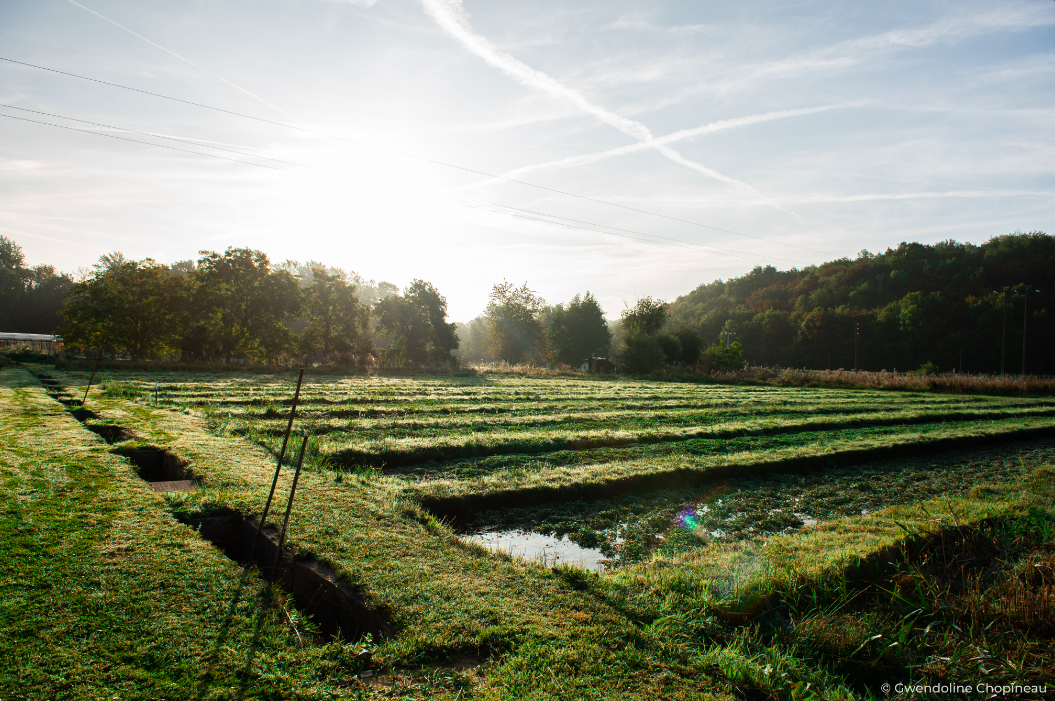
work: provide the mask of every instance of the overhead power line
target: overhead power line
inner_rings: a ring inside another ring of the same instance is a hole
[[[674,243],[666,241],[658,241],[640,238],[633,236],[606,231],[596,228],[590,228],[573,224],[520,214],[495,210],[463,203],[458,203],[463,207],[476,210],[534,221],[613,236],[650,243],[677,247],[720,255],[735,257],[750,260],[760,260],[764,261],[768,259],[723,252],[723,250],[704,250],[699,248],[705,244],[692,244],[687,242],[679,243]],[[492,205],[501,207],[504,205]],[[594,225],[598,227],[605,225]],[[675,239],[671,241],[679,241]]]
[[[210,154],[134,139],[78,128],[19,117],[11,115],[0,114],[2,117],[74,131],[135,143],[213,158],[284,172],[293,172],[285,169],[221,156],[214,154]]]
[[[129,133],[133,133],[177,142],[236,154],[251,158],[256,158],[316,170],[321,170],[316,167],[288,161],[261,156],[187,140],[115,126],[44,112],[33,110],[0,103],[1,107],[87,124]]]
[[[295,130],[306,133],[429,163],[570,197],[655,217],[765,242],[826,255],[831,254],[819,250],[755,236],[616,203],[507,177],[418,155],[329,134],[306,128],[240,113],[208,105],[84,76],[11,59],[4,57],[0,57],[3,61],[131,91],[219,112],[272,125]]]
[[[661,240],[653,241],[646,239],[634,239],[656,243],[672,242],[680,247],[690,246],[708,249],[712,252],[720,252],[724,255],[728,255],[753,260],[761,260],[765,261],[776,260],[802,265],[800,262],[780,258],[752,256],[743,252],[673,238],[586,221],[563,217],[542,212],[533,211],[485,201],[460,195],[447,195],[490,206],[541,217],[545,217],[564,221],[550,221],[542,219],[534,219],[540,221],[567,226],[564,222],[570,222],[619,231],[640,236],[645,236]],[[606,231],[600,231],[597,233],[607,233],[613,235],[619,235]],[[476,209],[483,209],[478,207],[469,207]],[[584,228],[576,226],[571,228]],[[525,216],[521,218],[533,218]],[[596,229],[586,229],[592,231]]]
[[[578,229],[650,243],[668,245],[751,260],[786,260],[746,255],[718,247],[614,227],[603,224],[567,218],[540,212],[526,210],[458,195],[445,194],[449,196],[468,200],[492,207],[527,213],[517,214],[458,203],[469,208]],[[95,130],[82,129],[9,115],[0,114],[0,116],[42,125],[49,126],[151,146],[251,165],[297,174],[298,172],[210,154],[167,146],[150,142],[107,134]],[[201,145],[196,142],[162,136],[148,132],[142,132],[60,115],[0,104],[0,106],[53,117],[159,138],[165,138],[192,145]],[[209,146],[203,146],[254,158],[265,158],[241,152]],[[292,162],[275,159],[266,159],[287,164],[317,170],[321,169]],[[601,229],[612,229],[638,235],[634,236],[606,231]],[[600,228],[589,228],[564,222],[574,222]],[[651,237],[651,239],[639,238],[637,236]],[[552,219],[562,219],[566,221],[552,221]],[[526,216],[532,214],[537,216]]]

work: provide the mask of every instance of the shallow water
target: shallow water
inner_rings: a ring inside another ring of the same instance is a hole
[[[603,571],[605,557],[600,550],[582,547],[564,537],[560,537],[516,529],[517,530],[487,530],[463,536],[464,540],[480,544],[495,552],[502,552],[517,556],[529,561],[537,561],[550,566],[568,564],[594,571]]]

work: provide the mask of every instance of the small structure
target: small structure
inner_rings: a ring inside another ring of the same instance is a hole
[[[50,355],[59,352],[62,348],[62,341],[61,337],[53,335],[20,333],[0,332],[0,347],[23,346],[43,351]]]
[[[592,357],[583,360],[580,366],[580,370],[584,372],[597,373],[614,373],[616,369],[614,363],[607,359],[602,357]]]

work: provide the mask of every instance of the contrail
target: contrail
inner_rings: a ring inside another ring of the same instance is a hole
[[[534,69],[499,49],[486,38],[474,32],[460,0],[421,0],[425,11],[442,29],[487,63],[499,69],[523,85],[546,93],[570,104],[643,143],[645,148],[653,148],[669,159],[719,181],[745,188],[756,194],[766,197],[748,184],[725,175],[708,167],[685,158],[664,143],[657,143],[653,134],[643,123],[628,119],[592,102],[578,91],[562,84],[541,71]]]
[[[663,136],[654,138],[651,142],[641,142],[599,152],[525,166],[502,173],[503,178],[515,177],[531,171],[552,168],[566,168],[589,164],[615,157],[652,148],[654,144],[664,145],[701,135],[768,121],[810,114],[857,105],[857,103],[842,105],[830,105],[790,110],[774,111],[761,114],[716,121],[697,127],[682,130]],[[469,189],[497,181],[492,179],[468,185],[460,189]]]
[[[67,0],[72,4],[116,26],[155,47],[175,57],[200,70],[208,71],[192,61],[167,48],[162,46],[113,20],[73,0]],[[294,116],[260,97],[239,86],[217,74],[209,72],[214,77],[286,116],[292,119],[296,119]]]

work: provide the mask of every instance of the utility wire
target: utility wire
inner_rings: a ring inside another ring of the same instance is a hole
[[[0,58],[4,61],[72,77],[178,102],[256,121],[340,141],[454,169],[579,199],[678,222],[765,242],[828,255],[828,252],[764,238],[717,227],[612,202],[486,172],[388,148],[333,135],[306,128],[266,119],[139,89],[3,57]]]
[[[702,244],[633,230],[629,230],[602,224],[574,219],[565,217],[488,202],[460,195],[446,195],[450,197],[456,197],[483,204],[523,213],[545,217],[592,226],[596,226],[637,235],[644,236],[711,249],[742,257],[744,252],[712,246],[708,244]],[[773,257],[761,258],[750,256],[751,260],[775,260],[792,263],[796,265],[805,265],[797,261]]]
[[[697,249],[743,259],[768,261],[775,260],[803,265],[799,262],[775,257],[762,258],[746,255],[706,244],[702,244],[616,227],[488,202],[465,196],[447,194],[447,196],[461,198],[481,204],[522,213],[514,214],[462,204],[467,208],[494,213],[498,213],[539,222],[552,224],[651,243],[658,243],[684,248]],[[256,158],[316,170],[321,169],[303,164],[260,156],[214,146],[200,144],[196,142],[63,116],[0,103],[0,107],[18,110],[141,135],[171,140],[181,143],[233,153],[251,158]],[[137,143],[208,157],[220,158],[224,160],[289,172],[294,172],[288,170],[219,156],[106,134],[100,132],[16,117],[9,115],[0,115],[9,118]],[[990,287],[959,283],[945,283],[942,288],[963,290],[992,292]],[[585,224],[594,227],[601,227],[636,235],[630,236],[574,225]],[[940,278],[945,277],[924,271],[913,271],[913,275],[923,275]],[[661,240],[655,241],[641,238],[637,236],[644,236]],[[546,217],[565,221],[553,221],[537,217]],[[570,225],[564,222],[575,222]]]
[[[149,142],[83,129],[61,125],[9,115],[0,114],[1,117],[75,131],[99,136],[162,148],[208,157],[284,172],[294,172],[284,169],[225,157],[214,154],[210,154]]]
[[[321,170],[316,167],[252,154],[182,139],[120,127],[49,113],[14,106],[0,103],[0,107],[12,109],[92,125],[124,132],[133,133],[151,137],[170,140],[190,145],[218,150],[251,158],[256,158],[316,170]]]
[[[467,208],[521,218],[539,222],[557,225],[645,242],[673,246],[751,260],[768,261],[772,259],[741,255],[722,249],[704,244],[692,243],[645,233],[621,229],[617,230],[666,240],[653,240],[606,231],[596,228],[589,228],[563,222],[540,218],[541,217],[552,217],[556,219],[566,219],[557,216],[509,207],[462,196],[447,195],[453,197],[459,197],[491,206],[540,215],[535,217],[524,214],[516,214],[459,203]],[[209,157],[291,173],[296,173],[283,168],[278,168],[236,159],[167,146],[160,144],[107,134],[92,130],[82,129],[9,115],[0,114],[3,117],[100,136],[178,151],[191,154]],[[0,104],[0,107],[11,107],[33,113],[109,128],[150,136],[158,136],[151,133],[125,129],[108,125],[68,117]],[[292,165],[320,170],[311,166],[275,159],[266,159]],[[583,224],[588,224],[595,227],[606,227],[606,225],[568,219]],[[157,137],[170,139],[183,143],[198,145],[194,142],[186,141],[172,137]],[[217,149],[250,157],[257,157],[252,155],[226,149]],[[681,243],[671,243],[677,241]]]
[[[775,259],[746,255],[712,246],[651,234],[618,228],[586,221],[576,220],[484,201],[459,195],[446,195],[450,197],[457,197],[493,207],[502,208],[528,214],[515,214],[459,203],[463,207],[551,224],[646,242],[673,246],[751,260],[767,262],[771,260],[779,260],[799,264],[795,261],[789,261],[785,259]],[[35,120],[0,114],[4,117],[101,136],[204,156],[219,158],[249,165],[255,165],[291,173],[296,172],[280,168],[273,168],[259,164],[183,149],[103,133],[96,131],[71,127]],[[112,126],[44,112],[0,104],[0,106],[77,122],[159,138],[164,138],[192,145],[200,145],[195,142]],[[595,228],[590,228],[539,217],[549,217],[579,224],[587,224],[594,227],[602,227],[663,240],[653,240],[620,234]],[[266,158],[218,147],[203,146],[253,158]],[[265,159],[291,165],[318,170],[322,170],[315,167],[277,159]],[[532,214],[538,216],[526,216]]]
[[[459,202],[462,207],[513,217],[544,223],[562,226],[569,228],[577,229],[650,243],[677,247],[728,256],[757,261],[767,261],[768,259],[722,252],[724,248],[716,251],[701,250],[700,246],[707,246],[703,244],[693,244],[689,242],[675,243],[664,241],[655,241],[617,233],[556,221],[529,216],[525,214],[518,214],[510,212],[504,212]],[[592,226],[605,226],[595,224]],[[501,207],[504,205],[492,205]]]

